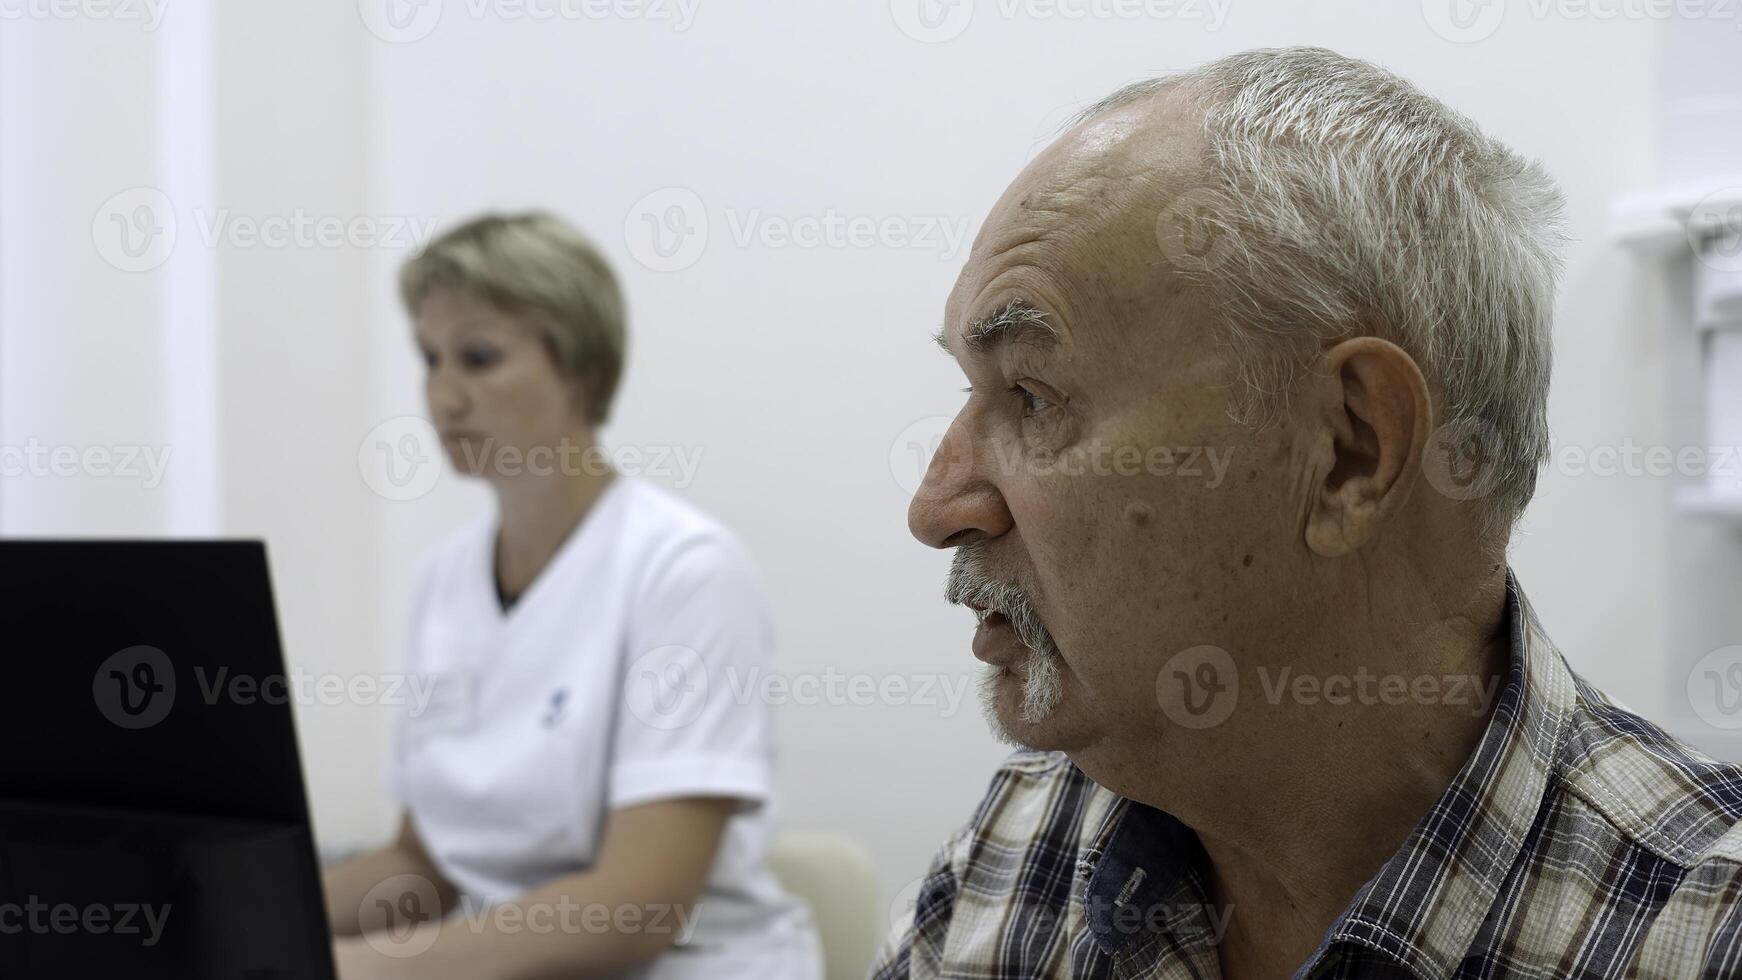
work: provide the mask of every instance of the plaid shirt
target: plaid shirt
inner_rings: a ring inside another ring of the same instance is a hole
[[[1742,978],[1742,770],[1707,758],[1614,704],[1571,672],[1509,575],[1507,610],[1513,654],[1507,684],[1474,754],[1399,850],[1357,893],[1296,977]],[[1228,920],[1206,899],[1203,852],[1194,833],[1162,811],[1125,799],[1095,784],[1060,753],[1017,752],[999,769],[972,820],[942,847],[920,889],[911,920],[897,922],[870,975],[876,980],[951,978],[1218,978],[1217,942]]]

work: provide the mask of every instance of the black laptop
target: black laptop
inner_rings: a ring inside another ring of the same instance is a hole
[[[263,544],[245,541],[0,541],[0,911],[0,978],[332,979],[328,929],[288,698],[260,695],[284,690],[284,668]]]

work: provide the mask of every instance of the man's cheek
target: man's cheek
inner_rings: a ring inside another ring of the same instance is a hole
[[[1044,539],[1071,532],[1083,517],[1076,509],[1079,503],[1076,481],[1039,462],[1030,461],[1011,468],[1000,489],[1016,525],[1026,538]]]

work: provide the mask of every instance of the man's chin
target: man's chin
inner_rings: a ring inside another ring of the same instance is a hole
[[[1045,751],[1061,751],[1069,748],[1076,742],[1067,735],[1067,706],[1060,701],[1035,717],[1026,717],[1024,709],[1024,679],[1020,670],[991,667],[982,675],[980,693],[984,717],[994,737],[999,741],[1014,747]]]

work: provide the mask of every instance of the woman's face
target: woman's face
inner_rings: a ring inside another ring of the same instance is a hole
[[[450,459],[460,472],[496,480],[528,473],[538,475],[565,468],[564,461],[576,461],[593,439],[577,383],[562,374],[541,334],[523,318],[501,310],[467,292],[448,288],[431,289],[415,312],[415,337],[426,363],[425,393],[431,420]]]

